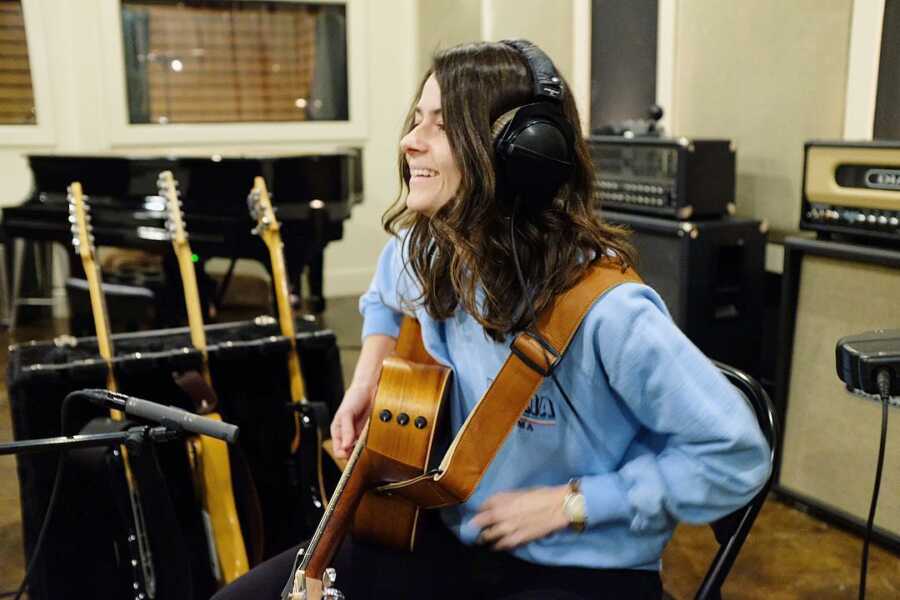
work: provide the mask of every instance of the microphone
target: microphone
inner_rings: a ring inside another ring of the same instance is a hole
[[[900,381],[900,330],[889,330],[880,329],[843,337],[836,343],[836,368],[838,377],[844,382],[848,390],[857,394],[894,396],[900,392],[896,387]]]
[[[173,428],[219,439],[232,444],[236,442],[240,430],[237,426],[214,419],[198,415],[173,406],[167,406],[118,393],[100,389],[88,389],[81,392],[93,403],[111,409],[119,410],[128,415],[141,418]]]

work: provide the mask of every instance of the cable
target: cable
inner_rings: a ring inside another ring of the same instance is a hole
[[[891,395],[891,375],[889,369],[883,368],[876,374],[876,379],[882,404],[882,422],[880,442],[874,487],[863,546],[860,573],[859,600],[864,600],[865,594],[869,544],[873,528],[882,474],[886,442],[889,400]]]
[[[37,561],[45,536],[54,513],[66,461],[67,451],[61,450],[59,458],[56,473],[47,509],[31,556],[24,576],[19,588],[15,595],[15,600],[20,600],[27,587]],[[65,437],[67,426],[69,405],[78,392],[74,392],[67,395],[63,401],[61,411],[61,432]],[[7,597],[6,593],[0,597]]]
[[[536,311],[519,262],[515,239],[515,216],[517,211],[518,203],[517,203],[510,219],[510,233],[511,247],[515,266],[519,282],[524,294],[529,312],[530,322],[533,326],[537,321]],[[551,378],[563,397],[568,406],[583,429],[587,430],[587,427],[557,378],[554,370],[550,370],[550,374]],[[551,345],[545,340],[535,331],[530,331],[529,334],[536,338],[540,338],[543,343],[549,346]]]

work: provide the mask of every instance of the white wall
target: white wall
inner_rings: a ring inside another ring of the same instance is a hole
[[[418,36],[419,58],[417,72],[421,74],[429,67],[433,53],[438,50],[481,39],[483,10],[482,9],[482,0],[422,0],[419,4]]]
[[[368,124],[368,134],[364,149],[364,203],[355,208],[352,218],[345,228],[343,241],[329,245],[325,254],[325,296],[355,295],[365,290],[371,279],[380,251],[387,238],[381,227],[381,215],[394,200],[399,192],[397,161],[401,126],[419,78],[415,40],[417,9],[417,0],[390,0],[390,10],[376,10],[376,6],[369,6],[367,41],[368,95],[366,105]]]
[[[494,41],[515,38],[524,38],[538,45],[551,57],[560,73],[569,81],[573,80],[574,51],[573,38],[573,0],[483,0],[482,34],[484,39]]]
[[[120,71],[108,68],[118,54],[114,36],[119,36],[118,3],[114,0],[23,0],[38,110],[39,128],[0,127],[0,207],[21,203],[31,187],[31,176],[23,156],[28,153],[53,151],[79,153],[102,151],[166,150],[186,146],[211,153],[222,148],[290,150],[324,149],[343,144],[363,147],[364,203],[354,208],[352,218],[346,223],[344,240],[329,245],[326,251],[325,293],[330,296],[360,293],[367,286],[386,236],[380,228],[380,215],[398,194],[396,162],[400,126],[418,78],[417,17],[418,0],[392,0],[388,3],[350,0],[347,11],[356,10],[362,21],[348,32],[350,44],[361,59],[350,79],[351,96],[357,94],[351,127],[314,124],[294,140],[283,134],[285,128],[268,125],[214,126],[186,134],[175,127],[153,129],[153,141],[142,141],[143,134],[128,132],[123,119],[116,123],[125,93]],[[159,131],[171,141],[160,140]]]
[[[676,135],[731,138],[737,145],[737,205],[739,214],[767,220],[776,230],[796,230],[799,220],[804,141],[820,138],[840,139],[843,134],[852,0],[790,0],[755,0],[751,2],[720,2],[716,0],[678,0],[677,7],[673,85],[673,128]]]

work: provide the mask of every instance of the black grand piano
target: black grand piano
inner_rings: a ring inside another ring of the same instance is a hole
[[[361,152],[356,148],[323,153],[303,154],[266,153],[261,155],[217,154],[180,151],[177,155],[28,155],[34,182],[32,190],[21,205],[2,209],[2,228],[7,240],[57,241],[71,248],[71,237],[66,190],[71,181],[80,181],[90,202],[95,245],[151,249],[170,255],[165,222],[165,203],[156,190],[158,173],[170,169],[179,183],[191,248],[198,258],[198,275],[202,275],[204,261],[215,256],[231,259],[252,258],[269,268],[268,251],[260,239],[250,233],[255,224],[249,216],[246,200],[255,176],[264,176],[279,218],[290,280],[294,286],[307,269],[310,304],[315,311],[324,308],[322,292],[322,260],[324,245],[343,236],[343,221],[350,216],[351,206],[362,199]],[[214,303],[222,296],[231,274],[231,268],[218,290],[203,299]],[[173,257],[166,271],[178,277]]]

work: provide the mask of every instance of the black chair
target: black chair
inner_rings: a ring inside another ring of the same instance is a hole
[[[710,524],[720,546],[695,596],[695,600],[721,600],[721,588],[734,563],[767,496],[772,483],[771,474],[763,488],[749,503],[736,511]],[[747,374],[731,366],[713,361],[716,365],[734,387],[740,391],[752,408],[770,448],[770,457],[773,463],[778,439],[779,422],[772,402],[768,394],[756,380]]]

